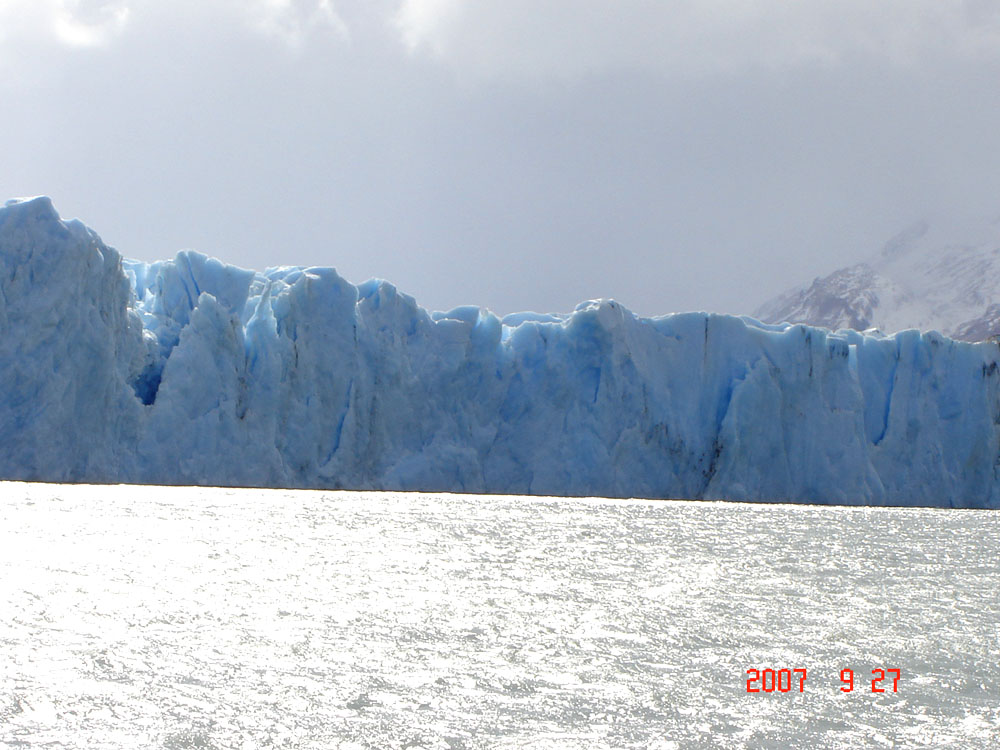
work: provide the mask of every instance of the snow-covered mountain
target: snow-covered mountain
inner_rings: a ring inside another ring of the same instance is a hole
[[[980,226],[956,231],[952,228],[918,223],[891,239],[877,255],[865,262],[840,269],[805,286],[788,291],[762,305],[754,314],[760,320],[771,323],[788,322],[822,326],[830,329],[851,328],[858,330],[876,328],[885,334],[907,329],[935,330],[960,340],[979,341],[1000,334],[1000,222],[983,222]],[[965,241],[954,241],[955,236],[965,237]]]
[[[38,198],[0,207],[0,479],[332,488],[874,504],[1000,507],[1000,347],[908,331],[889,338],[697,312],[642,319],[610,300],[586,301],[570,314],[497,316],[477,306],[430,314],[385,281],[352,285],[330,268],[240,269],[189,251],[155,264],[126,261],[80,221],[62,221],[48,199]]]

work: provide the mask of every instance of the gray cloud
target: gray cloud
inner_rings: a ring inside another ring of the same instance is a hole
[[[65,215],[80,216],[127,255],[155,260],[188,246],[246,266],[291,263],[333,265],[351,280],[385,277],[432,309],[477,302],[504,313],[517,309],[566,310],[587,297],[612,296],[646,315],[682,309],[748,310],[785,287],[864,256],[914,219],[997,212],[1000,192],[998,74],[994,5],[950,2],[812,3],[505,2],[452,3],[141,0],[101,3],[0,0],[0,135],[6,145],[0,182],[2,196],[49,193]],[[95,34],[96,43],[81,46],[60,38],[54,20],[62,12]]]
[[[669,3],[650,0],[550,0],[540,3],[535,0],[404,0],[394,20],[405,42],[412,51],[428,53],[463,70],[490,75],[571,75],[619,68],[648,70],[683,76],[742,72],[748,67],[775,69],[811,64],[832,65],[859,60],[882,60],[901,65],[911,64],[928,53],[971,59],[996,58],[1000,51],[1000,12],[995,4],[979,0],[816,0],[800,3],[783,0],[678,0]]]

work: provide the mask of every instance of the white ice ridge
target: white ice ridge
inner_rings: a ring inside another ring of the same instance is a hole
[[[330,268],[272,268],[261,273],[237,268],[189,251],[157,264],[125,261],[79,221],[62,222],[47,197],[0,207],[0,479],[375,489],[878,504],[1000,507],[1000,351],[996,343],[963,344],[934,333],[906,331],[887,338],[795,325],[768,326],[746,317],[691,313],[641,319],[611,300],[585,302],[571,314],[498,316],[474,306],[430,314],[388,283],[374,280],[354,287]]]

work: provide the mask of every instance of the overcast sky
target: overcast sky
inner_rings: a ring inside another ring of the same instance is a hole
[[[48,193],[64,217],[80,217],[126,256],[154,261],[189,247],[246,267],[291,264],[334,266],[355,284],[373,276],[390,280],[431,310],[476,303],[502,314],[516,310],[567,311],[586,298],[613,297],[642,315],[694,309],[744,313],[786,288],[873,253],[893,234],[921,218],[958,220],[1000,213],[1000,3],[989,0],[222,0],[0,0],[0,198]]]

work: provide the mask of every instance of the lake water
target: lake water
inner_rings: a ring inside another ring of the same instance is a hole
[[[992,512],[369,493],[0,484],[0,748],[448,748],[930,747],[979,748],[1000,747],[1000,513]],[[747,693],[747,668],[808,670],[802,693],[798,673],[769,692]],[[901,670],[895,693],[891,674],[871,691],[873,668]],[[853,669],[854,690],[842,692],[841,669]]]

